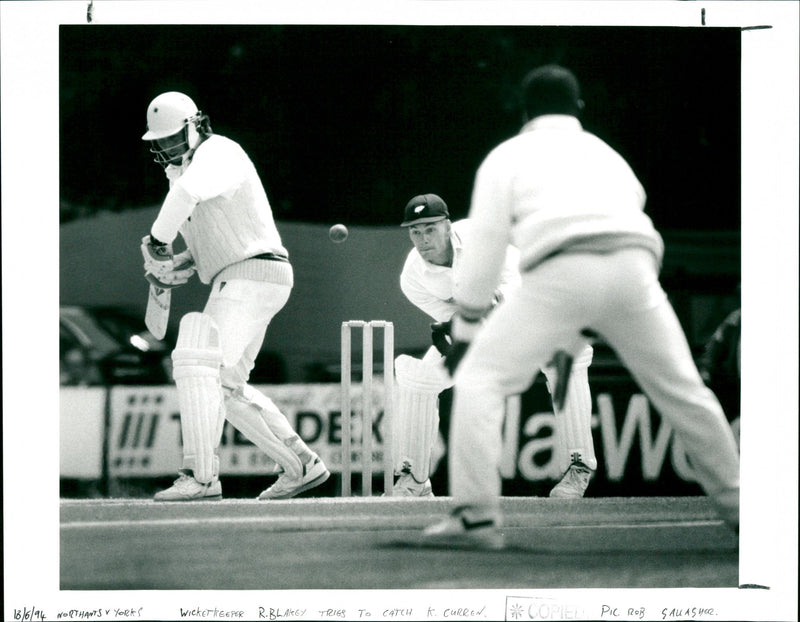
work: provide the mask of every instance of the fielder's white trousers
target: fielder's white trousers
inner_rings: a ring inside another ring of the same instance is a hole
[[[687,451],[699,483],[716,504],[727,521],[738,523],[739,460],[733,433],[714,394],[702,383],[682,328],[660,284],[653,256],[643,249],[628,249],[606,254],[560,254],[523,275],[521,289],[494,310],[467,353],[456,373],[451,424],[449,468],[451,492],[457,502],[496,509],[501,491],[499,468],[504,397],[525,391],[535,375],[560,348],[576,355],[587,343],[580,330],[590,327],[611,345],[660,414],[670,424]]]

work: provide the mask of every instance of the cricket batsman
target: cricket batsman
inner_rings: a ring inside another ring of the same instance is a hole
[[[431,317],[434,322],[431,326],[433,345],[420,360],[403,354],[397,357],[395,367],[398,400],[393,449],[396,474],[400,475],[392,491],[395,496],[433,497],[430,479],[432,449],[439,433],[438,395],[453,385],[451,377],[443,366],[443,357],[450,346],[449,323],[457,309],[453,294],[456,284],[454,276],[460,264],[463,250],[475,236],[475,224],[469,219],[452,222],[445,201],[434,193],[413,197],[406,205],[401,226],[407,229],[413,246],[406,259],[400,278],[401,289],[410,302]],[[555,416],[556,455],[562,478],[549,494],[552,498],[582,498],[597,465],[591,432],[591,397],[588,379],[588,368],[592,360],[593,349],[587,345],[575,358],[566,381],[569,386],[565,403],[554,406]],[[492,297],[492,308],[513,294],[520,287],[519,251],[509,244],[506,249],[497,286]],[[559,373],[553,365],[543,368],[549,390],[553,395]]]
[[[258,497],[263,500],[290,498],[327,480],[330,473],[317,455],[302,441],[273,401],[247,383],[271,319],[285,306],[293,286],[293,271],[273,217],[268,199],[253,163],[238,143],[212,132],[208,118],[186,94],[166,91],[152,100],[147,109],[147,131],[142,137],[169,179],[169,190],[149,234],[142,239],[145,275],[150,284],[165,289],[185,284],[194,273],[212,289],[202,312],[191,312],[181,317],[176,346],[172,354],[175,381],[179,402],[184,458],[174,485],[154,495],[157,501],[179,501],[221,499],[218,450],[225,418],[282,468],[279,478]],[[173,243],[179,233],[187,246],[184,252],[173,255]]]

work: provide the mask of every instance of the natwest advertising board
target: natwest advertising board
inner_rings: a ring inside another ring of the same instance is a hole
[[[701,493],[683,446],[675,436],[672,427],[661,418],[627,373],[620,369],[590,369],[590,382],[592,394],[592,428],[598,468],[587,495],[595,496],[684,495]],[[519,417],[519,425],[505,425],[506,434],[517,431],[518,438],[506,439],[503,461],[504,495],[546,495],[561,475],[553,430],[554,416],[544,380],[540,378],[519,400],[519,410],[509,409],[507,417]],[[738,413],[731,413],[731,425],[738,440]]]
[[[592,423],[598,469],[589,493],[594,496],[619,495],[670,495],[699,493],[688,457],[668,424],[661,419],[627,374],[617,369],[590,369],[593,409]],[[116,387],[109,390],[105,418],[106,444],[104,464],[109,478],[160,477],[174,474],[181,462],[181,433],[177,397],[174,386]],[[543,378],[539,378],[525,394],[508,399],[501,464],[505,495],[545,495],[561,474],[553,430],[554,415]],[[340,386],[336,384],[258,385],[277,405],[307,444],[322,457],[332,472],[340,473],[342,427]],[[223,476],[275,474],[279,468],[233,427],[226,423],[219,451]],[[383,414],[381,383],[374,383],[375,420],[373,424],[373,471],[378,477],[382,469],[385,422]],[[352,457],[353,471],[360,471],[361,408],[360,387],[353,385]],[[439,462],[440,477],[446,468],[446,461]],[[63,453],[81,445],[61,446]],[[96,396],[92,396],[92,406],[100,408]],[[98,412],[98,425],[103,425],[104,416]],[[75,462],[62,456],[62,465]],[[738,430],[737,418],[732,425]]]

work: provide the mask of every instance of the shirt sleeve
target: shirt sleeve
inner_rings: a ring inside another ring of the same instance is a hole
[[[180,184],[173,184],[167,195],[156,219],[152,226],[151,235],[161,242],[172,243],[177,236],[180,227],[191,214],[197,202]]]
[[[199,147],[191,163],[185,172],[174,184],[180,186],[197,202],[208,200],[212,198],[234,192],[245,179],[245,167],[247,163],[247,157],[238,145],[232,141],[214,140],[218,137],[214,137]]]
[[[180,227],[191,214],[198,203],[221,195],[232,194],[244,179],[243,152],[233,143],[218,142],[213,136],[208,142],[201,144],[191,162],[181,176],[174,180],[151,230],[152,235],[160,241],[170,243],[176,238]]]
[[[400,284],[402,292],[410,302],[429,316],[435,321],[442,322],[449,320],[455,312],[456,308],[454,301],[446,301],[431,294],[423,285],[419,278],[415,277],[413,269],[407,261],[400,278]]]
[[[509,184],[501,182],[502,169],[497,166],[497,158],[490,155],[479,168],[476,176],[469,217],[474,222],[470,245],[465,246],[456,281],[455,299],[461,311],[468,315],[482,314],[489,308],[494,294],[501,282],[501,274],[513,281],[512,277],[507,270],[510,238],[511,202],[508,198],[510,191]]]

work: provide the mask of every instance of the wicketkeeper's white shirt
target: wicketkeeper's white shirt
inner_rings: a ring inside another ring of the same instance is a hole
[[[448,321],[457,309],[454,299],[455,277],[462,259],[465,246],[471,243],[474,233],[474,223],[467,219],[452,222],[451,233],[451,241],[454,252],[453,263],[451,267],[435,265],[425,260],[416,249],[412,248],[407,257],[400,278],[401,289],[409,301],[438,322]],[[504,298],[520,285],[520,278],[518,267],[519,256],[516,248],[508,246],[505,250],[499,285],[495,288],[494,293],[500,293]]]

